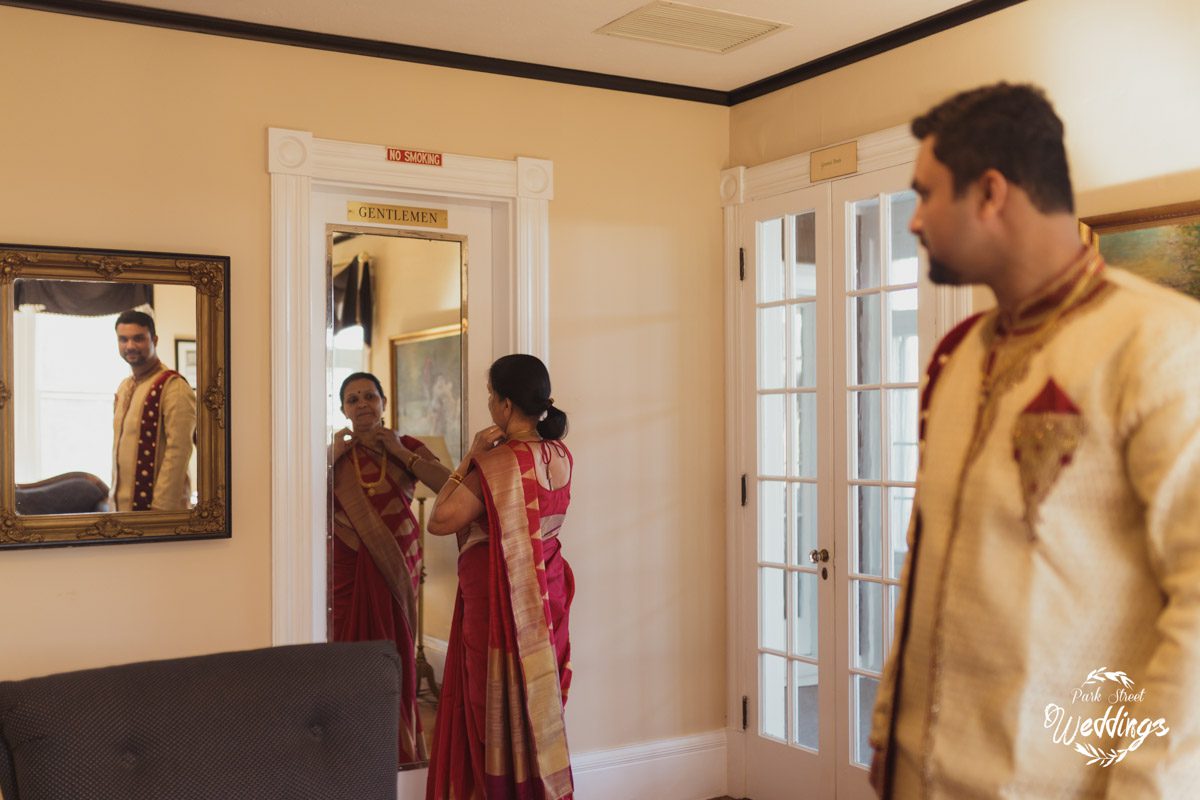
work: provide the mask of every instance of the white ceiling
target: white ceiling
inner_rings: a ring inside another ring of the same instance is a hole
[[[132,0],[135,5],[222,18],[456,52],[726,91],[757,81],[960,5],[964,0],[692,0],[691,4],[786,23],[792,27],[724,55],[595,34],[597,28],[646,4],[646,0],[352,0]]]

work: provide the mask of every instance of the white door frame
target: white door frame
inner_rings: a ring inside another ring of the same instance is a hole
[[[721,172],[719,191],[724,221],[725,310],[725,359],[726,389],[725,393],[727,466],[726,470],[727,590],[727,672],[730,691],[727,698],[728,768],[728,793],[737,797],[745,793],[746,732],[742,727],[742,697],[748,682],[741,655],[745,643],[738,634],[744,617],[743,602],[756,602],[756,594],[744,587],[744,537],[755,537],[741,503],[741,478],[754,472],[753,448],[743,446],[739,423],[745,415],[739,378],[748,367],[741,363],[743,328],[739,253],[744,204],[812,186],[809,171],[811,151],[753,167],[735,166]],[[857,138],[858,175],[915,161],[919,145],[905,124]],[[939,287],[933,309],[935,334],[940,336],[971,311],[970,287]]]
[[[506,313],[494,315],[493,344],[496,353],[528,352],[548,361],[549,202],[553,197],[553,162],[521,157],[511,160],[444,154],[441,167],[388,161],[387,146],[320,139],[305,131],[271,128],[268,132],[272,224],[271,269],[272,482],[271,487],[272,560],[272,643],[278,645],[325,640],[327,459],[325,435],[326,347],[326,286],[323,254],[312,253],[312,224],[324,226],[324,220],[311,219],[312,194],[317,188],[384,192],[444,199],[486,201],[503,214],[493,216],[493,305]]]

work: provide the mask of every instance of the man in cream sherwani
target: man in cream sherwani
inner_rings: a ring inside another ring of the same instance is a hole
[[[894,647],[884,672],[874,712],[872,783],[883,797],[907,798],[1200,798],[1200,302],[1106,266],[1096,251],[1081,247],[1059,118],[1037,88],[1001,84],[958,94],[912,122],[921,145],[912,183],[920,199],[911,226],[928,253],[931,277],[939,283],[988,285],[999,307],[962,323],[937,347],[922,390],[921,460]]]

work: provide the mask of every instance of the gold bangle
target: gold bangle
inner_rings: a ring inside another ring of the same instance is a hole
[[[464,477],[456,471],[452,471],[448,477],[447,480],[453,481],[461,485],[463,483]]]
[[[408,462],[406,466],[407,471],[412,472],[415,464],[420,458],[419,453],[413,452],[411,457]]]

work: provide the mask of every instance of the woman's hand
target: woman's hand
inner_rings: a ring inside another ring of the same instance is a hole
[[[493,449],[497,445],[504,441],[504,433],[498,426],[492,425],[478,432],[467,455],[464,459],[465,464],[474,458]]]
[[[378,452],[385,451],[393,457],[406,463],[413,454],[401,445],[399,434],[381,425],[356,435],[357,440],[365,446]]]
[[[334,433],[331,441],[332,455],[332,463],[336,463],[353,445],[355,441],[355,436],[349,428],[342,428]]]

